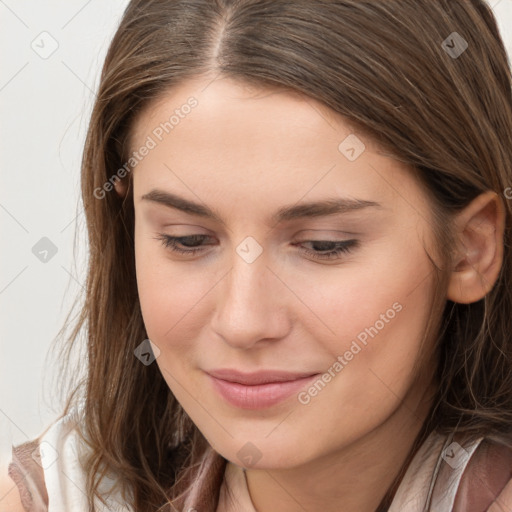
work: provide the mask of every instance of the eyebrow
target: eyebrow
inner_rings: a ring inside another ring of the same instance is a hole
[[[350,198],[334,197],[319,201],[298,203],[280,208],[269,219],[271,223],[277,223],[296,219],[317,217],[348,213],[368,208],[374,208],[383,209],[383,206],[378,202],[360,199]],[[214,220],[221,223],[224,223],[219,213],[203,204],[196,203],[169,192],[157,189],[154,189],[149,192],[141,196],[141,200],[149,201],[155,203],[164,205],[187,213]]]

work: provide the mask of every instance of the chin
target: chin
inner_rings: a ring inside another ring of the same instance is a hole
[[[220,443],[214,444],[210,442],[213,448],[225,458],[238,466],[248,469],[275,470],[278,469],[285,469],[301,465],[309,460],[309,454],[298,448],[302,444],[289,436],[283,436],[281,437],[276,435],[273,440],[262,438],[239,437],[234,440],[230,439]],[[284,439],[288,439],[286,443]]]

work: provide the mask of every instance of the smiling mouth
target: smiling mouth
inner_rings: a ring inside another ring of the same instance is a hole
[[[321,374],[294,374],[283,372],[260,372],[252,374],[246,374],[225,370],[226,371],[206,372],[215,391],[221,395],[227,402],[236,407],[244,409],[258,409],[267,408],[282,402],[317,378]]]

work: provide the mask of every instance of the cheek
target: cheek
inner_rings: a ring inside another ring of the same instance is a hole
[[[148,338],[160,349],[156,362],[163,377],[176,398],[189,409],[195,404],[189,403],[190,394],[196,395],[195,383],[190,382],[189,369],[197,358],[195,340],[198,336],[190,322],[198,312],[193,307],[204,293],[200,288],[205,284],[193,277],[184,275],[177,265],[167,260],[159,248],[150,248],[150,243],[140,244],[136,251],[136,267],[138,291],[142,315]]]
[[[383,279],[372,288],[372,293],[367,297],[359,297],[360,303],[355,302],[345,307],[342,318],[346,319],[351,328],[348,334],[338,346],[337,355],[342,355],[345,379],[338,379],[338,396],[350,396],[350,389],[357,389],[358,393],[352,393],[354,397],[354,412],[361,401],[371,408],[383,414],[396,404],[396,400],[405,397],[417,376],[415,366],[423,355],[422,341],[429,317],[429,310],[432,298],[431,279],[425,279],[427,266],[412,265],[400,267],[400,272]]]
[[[319,273],[314,276],[306,275],[296,279],[294,290],[301,296],[315,314],[303,316],[305,320],[311,338],[327,353],[332,365],[338,360],[338,356],[342,357],[343,373],[348,377],[365,380],[372,376],[371,370],[388,381],[397,383],[403,378],[402,386],[407,380],[408,376],[420,354],[422,337],[429,318],[429,310],[432,298],[431,279],[432,270],[431,265],[421,245],[403,242],[399,251],[394,243],[371,253],[375,263],[361,264],[361,260],[338,271]],[[336,369],[341,372],[341,367],[337,365]]]
[[[196,330],[200,325],[199,317],[204,315],[204,309],[207,303],[204,299],[212,285],[212,277],[201,271],[190,272],[186,270],[186,263],[180,263],[169,259],[159,241],[150,239],[152,235],[147,234],[136,239],[135,250],[137,286],[142,314],[148,337],[162,350],[162,357],[167,352],[179,352],[190,351],[194,348],[193,339],[197,334]]]
[[[316,323],[316,327],[309,332],[311,338],[327,354],[322,382],[316,381],[298,397],[304,416],[296,423],[304,422],[303,428],[326,440],[326,444],[335,445],[343,440],[357,437],[361,432],[370,430],[390,416],[409,394],[417,377],[414,368],[421,355],[421,341],[428,318],[428,308],[430,304],[430,279],[419,279],[418,266],[411,265],[400,268],[400,272],[361,281],[367,288],[344,281],[342,295],[333,288],[324,287],[324,313],[322,318],[337,335],[328,334]],[[315,422],[312,429],[311,418],[328,418],[333,421]],[[332,422],[343,427],[333,432]]]
[[[427,314],[426,309],[430,303],[428,289],[431,279],[427,279],[432,273],[431,265],[421,246],[415,243],[405,241],[406,237],[402,234],[395,240],[374,244],[370,249],[362,251],[344,264],[310,272],[290,274],[283,278],[293,286],[293,290],[315,315],[317,319],[316,324],[311,322],[310,327],[318,332],[321,327],[326,334],[330,329],[333,339],[352,338],[376,323],[379,331],[388,330],[388,325],[408,323],[414,318],[421,324]]]

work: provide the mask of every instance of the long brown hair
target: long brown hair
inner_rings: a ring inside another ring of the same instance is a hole
[[[446,299],[446,280],[451,270],[452,216],[483,191],[492,190],[501,195],[512,182],[512,94],[510,64],[492,12],[484,0],[293,0],[131,0],[108,51],[90,123],[82,163],[82,194],[89,240],[88,274],[85,295],[62,352],[65,363],[84,332],[83,378],[71,381],[64,415],[79,401],[84,405],[83,435],[91,449],[87,464],[87,489],[91,510],[99,476],[112,469],[126,488],[126,498],[138,512],[155,510],[175,498],[178,477],[195,466],[209,445],[169,390],[156,364],[145,366],[134,356],[134,349],[147,337],[138,300],[134,259],[134,211],[130,193],[124,199],[112,191],[99,200],[97,191],[128,161],[130,131],[138,115],[176,85],[197,76],[230,77],[246,84],[296,91],[323,103],[351,123],[359,137],[373,139],[386,154],[410,166],[431,198],[439,265],[431,265],[438,282],[427,338],[434,344],[438,361],[438,392],[423,430],[450,433],[456,430],[474,438],[484,435],[499,438],[512,433],[512,358],[511,327],[512,297],[511,206],[505,197],[506,218],[503,265],[496,283],[483,300],[470,304],[457,304]],[[459,56],[450,52],[455,38],[468,44]]]

